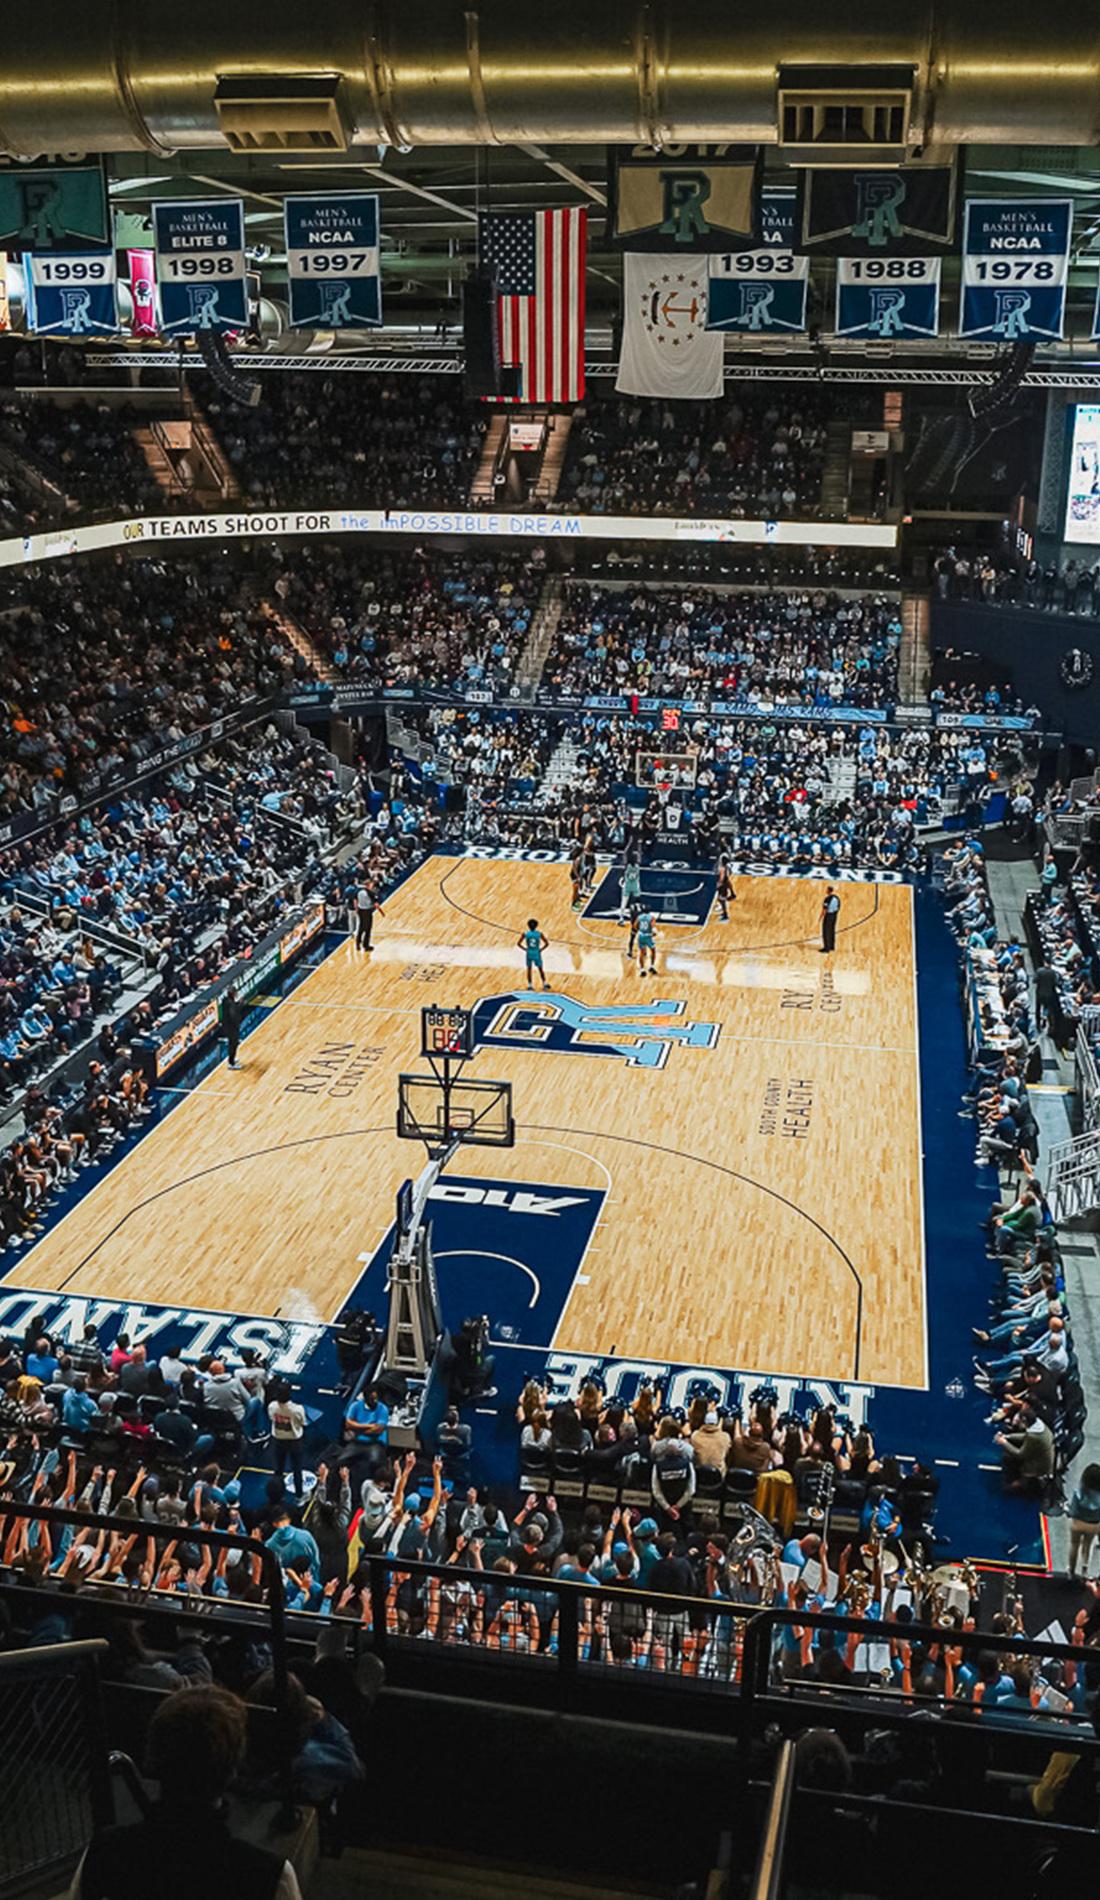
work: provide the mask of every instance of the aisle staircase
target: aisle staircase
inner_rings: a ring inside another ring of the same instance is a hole
[[[481,455],[470,487],[469,501],[476,506],[486,508],[492,505],[496,497],[494,478],[504,447],[507,430],[507,417],[498,410],[491,415],[483,444]]]
[[[186,500],[197,509],[213,509],[240,497],[239,483],[218,441],[194,399],[188,398],[184,417],[158,418],[134,428],[133,435],[156,482],[168,500]]]
[[[263,612],[271,617],[288,643],[304,660],[315,676],[324,683],[335,686],[342,683],[342,677],[316,644],[308,632],[279,600],[266,596],[258,603]]]
[[[576,775],[576,768],[579,751],[572,736],[572,728],[567,728],[551,756],[541,782],[540,795],[544,797],[557,793],[573,781]]]
[[[851,476],[851,423],[843,420],[834,420],[827,425],[826,448],[822,479],[821,510],[826,519],[843,519],[847,517]]]
[[[530,626],[527,641],[517,663],[516,684],[521,698],[530,700],[538,690],[547,658],[554,639],[564,603],[564,583],[557,574],[547,574]]]
[[[1100,1222],[1100,1130],[1094,1129],[1052,1147],[1049,1152],[1046,1194],[1055,1224],[1061,1226],[1073,1221],[1086,1222],[1095,1228]]]
[[[931,668],[930,598],[927,592],[908,589],[903,593],[901,610],[902,630],[899,654],[899,706],[927,708]]]
[[[531,494],[531,501],[545,504],[556,498],[564,465],[568,441],[573,421],[573,411],[550,414],[542,410],[536,415],[546,415],[549,434],[543,454],[538,477]]]

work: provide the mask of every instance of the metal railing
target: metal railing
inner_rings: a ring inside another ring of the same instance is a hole
[[[3,1823],[0,1827],[0,1896],[19,1893],[32,1881],[44,1879],[67,1868],[83,1850],[93,1829],[111,1824],[114,1817],[99,1669],[108,1644],[96,1639],[0,1653],[0,1786],[3,1790]]]
[[[786,1739],[781,1743],[776,1761],[774,1777],[758,1851],[757,1860],[750,1891],[750,1900],[778,1900],[782,1890],[785,1848],[795,1781],[795,1748],[792,1740]]]
[[[285,1589],[282,1569],[275,1555],[254,1538],[243,1533],[202,1529],[200,1541],[214,1552],[238,1550],[260,1563],[266,1587],[266,1602],[262,1615],[271,1646],[272,1670],[272,1704],[275,1715],[276,1778],[284,1823],[290,1826],[293,1814],[293,1732],[289,1701],[289,1673]],[[133,1518],[98,1515],[92,1511],[39,1505],[18,1500],[6,1506],[6,1516],[56,1526],[114,1534],[125,1540],[153,1536],[164,1544],[175,1541],[178,1534]],[[65,1598],[66,1607],[85,1602],[108,1615],[119,1614],[129,1618],[144,1615],[151,1606],[145,1591],[112,1588],[97,1592],[94,1587]],[[215,1599],[201,1599],[202,1611],[186,1601],[167,1612],[189,1621],[199,1616],[207,1624]],[[52,1600],[48,1591],[37,1585],[31,1594],[39,1607]],[[258,1619],[248,1618],[253,1627]],[[65,1644],[63,1654],[73,1646]]]

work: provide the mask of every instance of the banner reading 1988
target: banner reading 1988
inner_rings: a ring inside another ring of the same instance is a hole
[[[166,335],[189,335],[201,330],[245,330],[248,322],[242,201],[228,199],[153,204],[153,214],[162,332]]]
[[[836,330],[837,336],[894,337],[933,337],[937,335],[941,260],[937,257],[897,257],[840,258],[837,263]]]
[[[1062,337],[1073,212],[1072,201],[1059,199],[971,200],[966,205],[960,335],[999,340]]]
[[[291,325],[335,330],[381,326],[379,228],[379,200],[377,194],[347,193],[324,197],[290,194],[284,204]]]
[[[24,262],[28,330],[41,335],[86,336],[112,334],[118,330],[115,251],[111,249],[98,252],[87,251],[69,255],[58,253],[25,255]]]
[[[796,210],[796,193],[793,188],[765,187],[761,196],[761,244],[738,252],[713,256],[709,265],[707,329],[757,332],[773,330],[804,332],[810,259],[794,255],[792,248]]]

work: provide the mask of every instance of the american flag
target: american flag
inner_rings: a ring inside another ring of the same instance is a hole
[[[496,275],[501,364],[520,370],[517,400],[528,402],[578,402],[584,395],[585,268],[587,211],[582,208],[482,215],[480,229],[481,262]]]

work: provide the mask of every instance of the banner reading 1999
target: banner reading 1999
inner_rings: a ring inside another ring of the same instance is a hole
[[[1063,335],[1066,288],[1074,209],[1070,200],[1027,199],[1018,201],[970,200],[966,206],[960,335],[999,340],[1038,338],[1057,339]]]
[[[28,329],[35,334],[81,336],[112,334],[118,330],[115,251],[111,249],[98,252],[31,254],[24,257],[27,321]]]
[[[247,309],[243,209],[240,199],[153,204],[153,216],[162,332],[166,335],[190,335],[201,330],[233,331],[247,328]]]
[[[284,212],[291,325],[334,330],[381,326],[379,207],[378,194],[346,193],[322,198],[295,194],[284,199]]]

